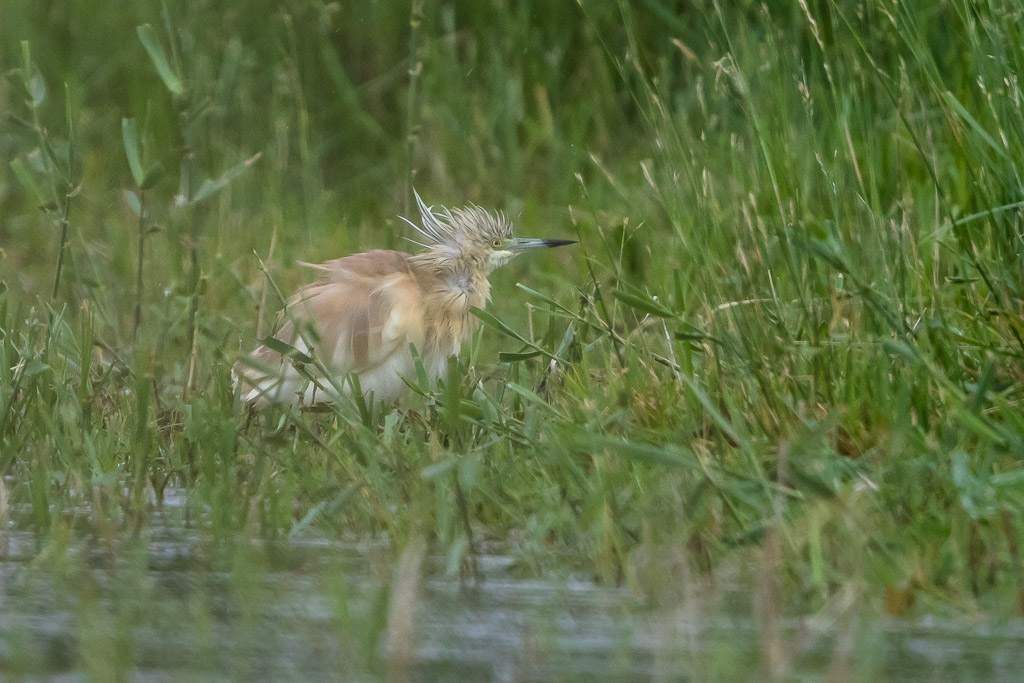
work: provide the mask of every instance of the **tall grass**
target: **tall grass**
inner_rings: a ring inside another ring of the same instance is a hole
[[[456,570],[481,538],[508,542],[528,570],[578,570],[657,598],[680,569],[710,576],[731,567],[772,576],[759,595],[780,610],[824,608],[859,591],[876,611],[983,609],[1004,613],[1024,600],[1021,564],[1024,346],[1022,194],[1021,9],[1011,2],[668,2],[638,3],[456,3],[407,6],[256,1],[236,8],[83,2],[7,5],[0,9],[0,61],[11,74],[0,95],[9,116],[0,147],[13,164],[0,169],[0,280],[0,458],[18,528],[75,536],[68,510],[87,504],[90,529],[116,537],[143,529],[166,486],[185,486],[191,511],[214,535],[385,534],[398,549],[427,537]],[[355,402],[314,414],[274,408],[250,419],[234,398],[228,367],[248,347],[264,289],[258,258],[278,235],[267,273],[284,292],[302,281],[293,263],[389,245],[411,179],[430,202],[476,202],[509,210],[522,234],[579,238],[578,248],[520,261],[494,275],[494,299],[478,334],[438,388],[410,378],[419,390],[401,409]],[[139,119],[150,157],[173,175],[145,187],[145,213],[120,192],[146,180],[125,162],[120,119]],[[38,210],[32,186],[78,187],[74,213]],[[183,91],[174,93],[137,36],[146,23],[160,46]],[[138,335],[132,335],[134,276],[144,273]],[[14,50],[20,39],[31,43],[30,65]],[[39,78],[49,86],[44,100],[31,94]],[[55,265],[66,285],[50,291]],[[53,99],[66,82],[69,106]]]

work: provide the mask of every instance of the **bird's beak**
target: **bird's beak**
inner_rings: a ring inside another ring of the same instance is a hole
[[[519,253],[535,249],[557,247],[576,243],[575,240],[542,239],[528,238],[512,238],[508,247],[508,251]]]

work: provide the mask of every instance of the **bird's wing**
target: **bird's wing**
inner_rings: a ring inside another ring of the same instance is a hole
[[[284,313],[285,321],[274,337],[304,354],[315,354],[334,375],[342,376],[350,371],[359,374],[372,370],[386,362],[397,352],[403,352],[411,342],[421,348],[426,334],[420,289],[408,265],[406,253],[379,250],[342,258],[314,267],[323,271],[319,280],[299,290],[289,302]],[[243,383],[243,397],[254,401],[270,392],[282,400],[291,400],[291,395],[304,382],[295,369],[274,349],[261,345],[249,355],[252,363],[236,365],[236,374]]]

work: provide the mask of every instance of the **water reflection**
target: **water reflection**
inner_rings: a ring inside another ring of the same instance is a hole
[[[21,674],[32,680],[182,680],[371,680],[392,675],[384,648],[396,560],[384,539],[331,540],[315,535],[277,540],[223,539],[186,525],[183,496],[175,491],[144,536],[110,545],[91,537],[62,543],[57,532],[40,546],[31,532],[11,531],[7,561],[0,562],[0,669],[5,680]],[[428,556],[414,606],[411,677],[422,680],[732,680],[760,678],[759,639],[747,592],[735,586],[698,592],[680,605],[647,604],[626,589],[606,588],[570,576],[548,580],[520,577],[516,558],[493,551],[479,558],[484,583],[468,593],[458,578],[444,575],[444,558]],[[781,621],[786,644],[792,649],[792,679],[840,673],[852,680],[1018,680],[1024,659],[1024,624],[1018,621],[994,625],[959,619],[882,620],[853,629],[820,617]],[[845,641],[850,657],[840,656]]]

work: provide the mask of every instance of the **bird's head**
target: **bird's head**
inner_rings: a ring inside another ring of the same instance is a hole
[[[476,205],[452,210],[442,207],[436,214],[415,192],[415,197],[420,211],[422,227],[403,219],[429,242],[425,243],[416,242],[429,250],[447,253],[450,257],[469,260],[489,273],[507,263],[519,254],[536,249],[554,247],[576,243],[572,240],[517,238],[513,236],[512,224],[502,212],[492,213]]]

